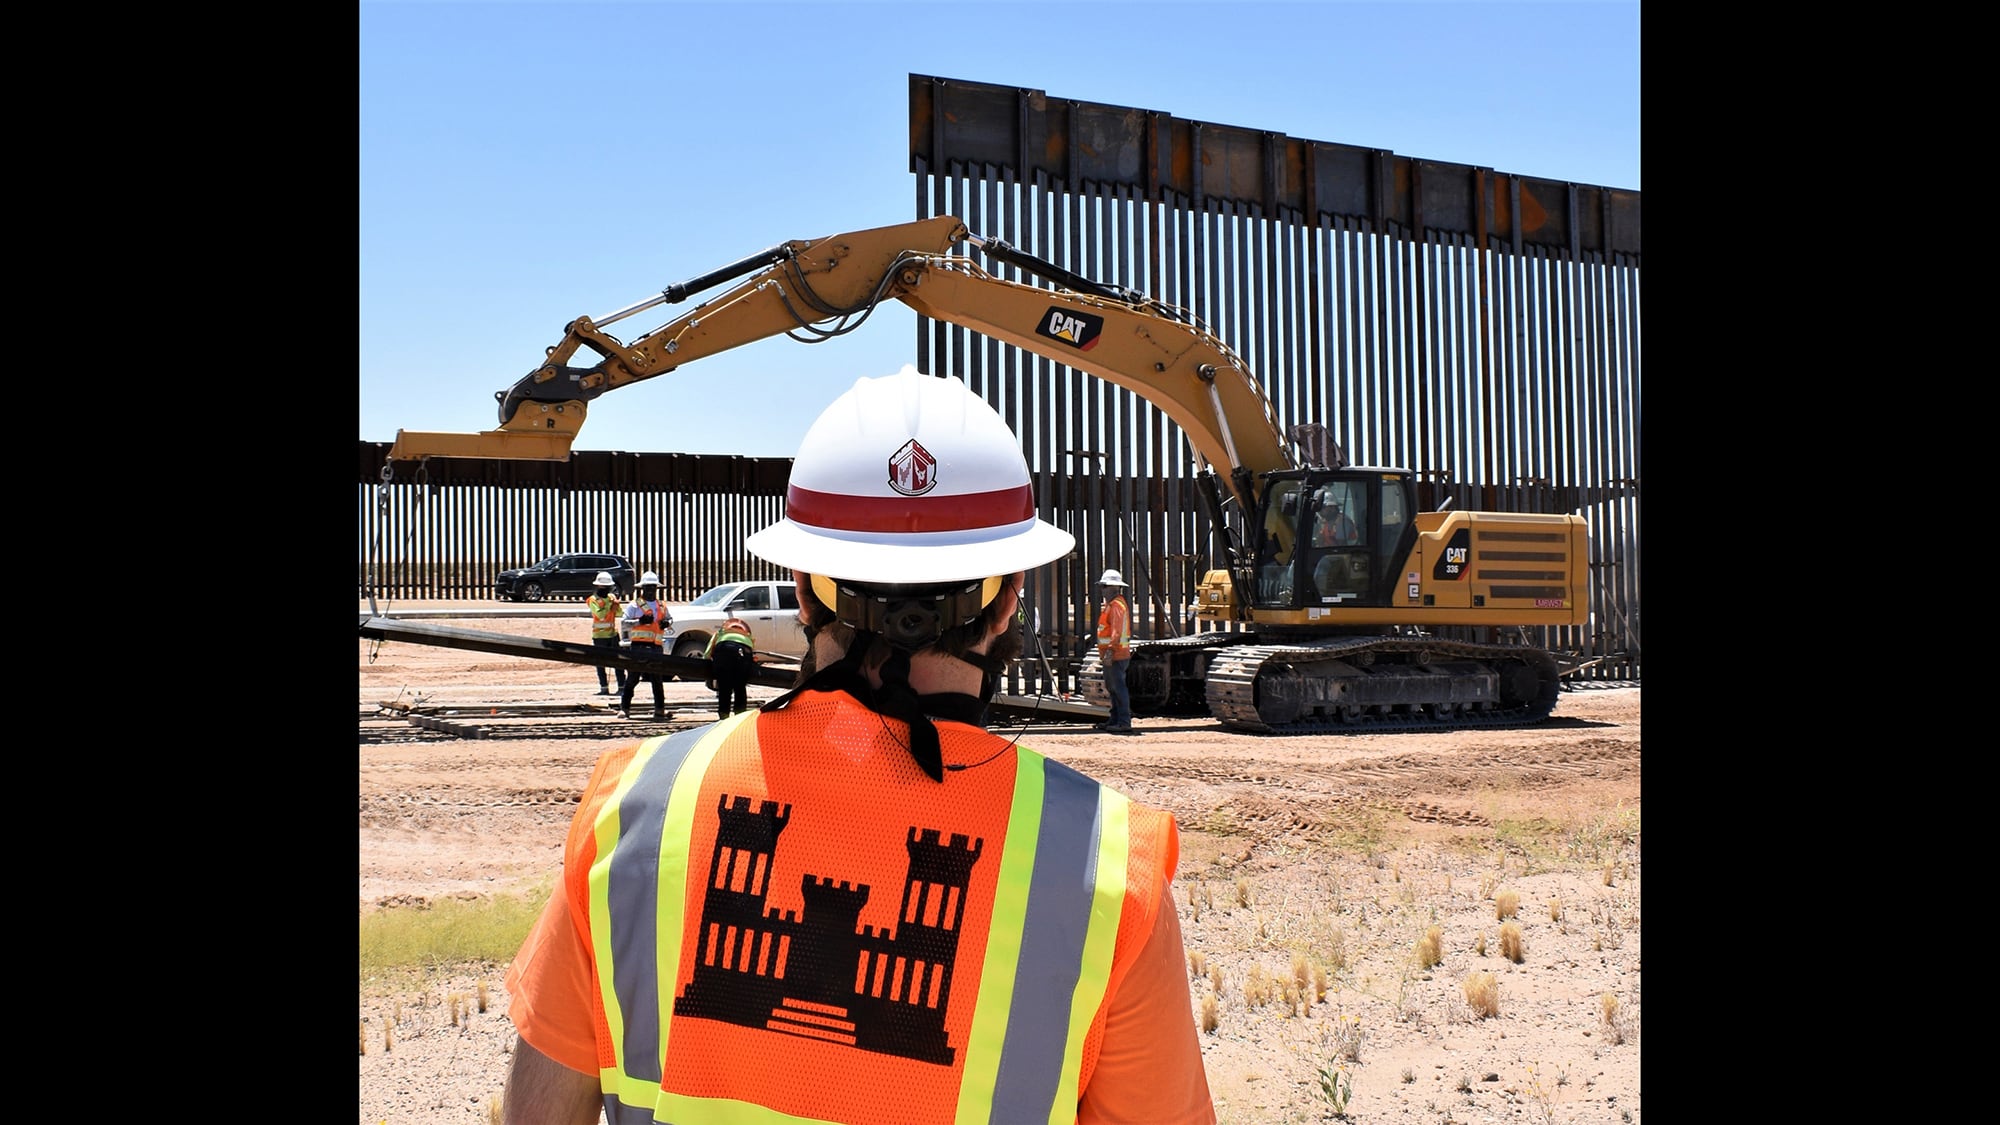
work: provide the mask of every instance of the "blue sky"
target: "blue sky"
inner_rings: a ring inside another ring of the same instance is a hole
[[[534,368],[575,316],[601,317],[782,241],[907,221],[914,217],[915,180],[908,168],[909,74],[1046,90],[1047,94],[1546,178],[1640,190],[1640,6],[1637,0],[1292,0],[1285,2],[898,0],[871,3],[656,0],[359,0],[359,438],[387,442],[401,429],[474,432],[497,426],[495,395]],[[596,399],[575,449],[790,457],[818,412],[857,377],[887,374],[915,359],[915,313],[894,303],[849,335],[811,346],[775,336]],[[627,343],[713,294],[639,313],[608,328]]]

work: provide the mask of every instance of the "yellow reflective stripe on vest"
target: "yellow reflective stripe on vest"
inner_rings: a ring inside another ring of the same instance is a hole
[[[1024,748],[1020,754],[1008,843],[1004,861],[956,1118],[959,1125],[983,1122],[1075,1121],[1084,1037],[1105,997],[1123,902],[1129,845],[1129,800],[1076,771]],[[1068,1004],[1051,1004],[1049,997],[1068,997]]]
[[[1048,1118],[1052,1122],[1075,1121],[1083,1047],[1091,1024],[1105,1000],[1125,898],[1130,846],[1130,800],[1124,795],[1099,784],[1101,799],[1095,831],[1094,864],[1090,885],[1093,889],[1088,923],[1081,953],[1081,969],[1071,1008],[1059,1087]],[[1005,1120],[996,1110],[995,1120]]]
[[[630,632],[630,639],[635,643],[657,645],[661,644],[667,626],[666,615],[658,601],[638,602],[639,614],[633,615],[633,622]],[[649,624],[640,624],[637,617],[645,614],[651,614],[655,620]]]
[[[618,636],[617,622],[620,610],[618,604],[610,598],[594,597],[588,602],[592,621],[592,635],[593,639]]]
[[[604,1103],[615,1122],[629,1110],[643,1105],[647,1121],[658,1098],[673,990],[658,983],[677,979],[684,896],[659,894],[660,885],[686,886],[688,847],[699,784],[674,784],[681,775],[700,779],[730,729],[758,713],[748,712],[723,722],[645,741],[612,798],[603,804],[596,827],[597,856],[589,875],[591,930],[605,1013],[616,1062],[599,1074]],[[619,995],[651,998],[651,1002],[630,1012],[619,1002]],[[674,935],[668,942],[656,940],[661,933]]]
[[[981,969],[980,988],[970,1028],[955,1120],[961,1125],[988,1120],[993,1106],[997,1074],[1002,1056],[1023,941],[1023,927],[1032,882],[1044,789],[1044,759],[1020,747],[1007,837],[997,878],[985,959]]]
[[[1075,1121],[1084,1039],[1106,995],[1126,886],[1130,824],[1128,799],[1068,767],[1021,747],[980,987],[967,1042],[955,1119],[959,1124]],[[599,1073],[607,1116],[612,1125],[694,1121],[741,1125],[799,1125],[810,1120],[737,1100],[678,1095],[662,1089],[662,1062],[669,1047],[689,870],[689,842],[702,779],[725,739],[755,711],[643,744],[615,794],[603,805],[596,828],[599,858],[590,871],[591,933],[616,1065]]]

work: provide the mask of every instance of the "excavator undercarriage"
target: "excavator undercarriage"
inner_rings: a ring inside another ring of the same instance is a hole
[[[1208,633],[1159,641],[1135,641],[1127,678],[1135,715],[1209,715],[1232,729],[1268,734],[1436,729],[1440,727],[1509,726],[1535,724],[1551,715],[1560,693],[1560,668],[1549,652],[1525,646],[1453,640],[1435,636],[1363,636],[1324,638],[1289,644],[1258,643],[1250,634]],[[1101,664],[1094,650],[1079,667],[1085,698],[1099,707],[1110,704]]]

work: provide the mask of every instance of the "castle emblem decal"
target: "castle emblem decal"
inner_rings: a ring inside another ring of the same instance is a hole
[[[802,876],[803,912],[765,907],[777,839],[789,820],[792,808],[764,800],[754,812],[747,797],[720,797],[720,819],[705,890],[693,978],[674,1002],[674,1015],[718,1020],[948,1066],[957,1052],[946,1040],[944,1025],[971,873],[984,846],[959,833],[942,842],[939,830],[908,828],[905,845],[910,859],[894,930],[857,924],[872,888],[810,875]]]

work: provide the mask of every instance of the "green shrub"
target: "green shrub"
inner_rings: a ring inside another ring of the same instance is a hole
[[[427,905],[388,907],[361,916],[359,927],[360,980],[363,986],[378,978],[418,976],[437,969],[469,963],[505,963],[515,956],[545,901],[545,892],[523,896],[502,896],[484,899],[444,899]]]

